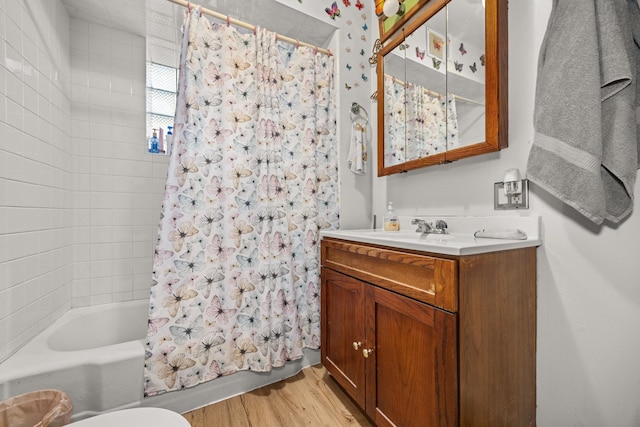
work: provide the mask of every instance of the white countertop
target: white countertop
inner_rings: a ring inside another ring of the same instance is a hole
[[[340,230],[322,230],[320,234],[321,238],[329,237],[397,248],[451,255],[468,255],[537,246],[542,244],[539,234],[540,228],[540,217],[444,217],[432,217],[414,216],[412,217],[400,217],[401,231],[395,232],[384,231],[380,229]],[[411,218],[419,218],[435,223],[436,218],[447,221],[449,234],[432,234],[424,235],[415,231],[416,226],[411,224]],[[517,240],[486,238],[474,238],[474,232],[482,229],[501,230],[519,229],[527,235],[527,240]]]

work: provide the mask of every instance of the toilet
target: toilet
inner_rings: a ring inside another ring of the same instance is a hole
[[[144,407],[121,410],[102,414],[76,422],[70,424],[70,426],[77,427],[147,427],[191,427],[190,423],[178,413],[166,409],[160,408]]]

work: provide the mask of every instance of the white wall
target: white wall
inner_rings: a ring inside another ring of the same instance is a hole
[[[336,24],[341,27],[336,37],[339,44],[331,49],[335,52],[336,76],[336,101],[338,105],[338,139],[340,146],[340,220],[341,228],[365,228],[370,227],[372,216],[372,188],[371,177],[376,175],[376,165],[374,161],[376,117],[375,104],[371,103],[370,95],[375,89],[375,68],[369,64],[368,59],[371,55],[373,43],[378,33],[373,5],[367,5],[363,13],[357,9],[354,1],[350,8],[340,4],[341,17],[336,19]],[[352,130],[350,110],[353,102],[357,102],[366,112],[369,118],[369,136],[367,173],[363,175],[356,175],[349,170],[347,163]],[[308,8],[325,15],[324,8],[313,2],[309,2]],[[362,76],[366,77],[366,82]]]
[[[538,251],[537,424],[544,427],[594,426],[640,426],[640,283],[640,263],[637,256],[640,234],[640,207],[622,224],[596,227],[533,185],[529,211],[506,214],[517,215],[541,215],[543,225],[543,244]],[[533,129],[532,121],[538,52],[551,8],[551,0],[509,2],[509,77],[510,129],[509,148],[501,152],[384,178],[374,179],[374,208],[379,217],[383,214],[385,199],[393,200],[400,214],[424,213],[470,215],[505,215],[493,210],[493,183],[500,180],[506,169],[516,167],[525,172]],[[640,184],[636,184],[635,197],[640,199]]]
[[[70,306],[72,271],[72,218],[72,163],[70,137],[70,118],[69,17],[60,3],[47,0],[0,0],[0,362],[45,327]]]

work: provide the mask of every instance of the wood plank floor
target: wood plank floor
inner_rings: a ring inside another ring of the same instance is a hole
[[[296,376],[242,395],[183,414],[193,427],[272,427],[323,426],[373,426],[329,375],[322,365],[316,365],[303,370]]]

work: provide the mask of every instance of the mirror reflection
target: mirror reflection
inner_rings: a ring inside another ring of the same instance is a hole
[[[507,146],[497,141],[498,132],[493,136],[496,141],[488,141],[486,98],[487,56],[485,42],[485,7],[482,0],[453,0],[444,5],[427,5],[422,13],[391,37],[380,53],[378,69],[378,98],[379,118],[383,122],[379,130],[379,152],[384,154],[379,161],[379,175],[385,175],[496,150]],[[490,14],[498,10],[499,0],[486,0]],[[497,44],[497,38],[490,33],[486,39]],[[499,88],[493,87],[496,93],[491,95],[497,100]],[[497,115],[497,110],[492,107],[488,113]],[[496,62],[498,57],[490,54],[489,59]]]
[[[406,70],[405,66],[406,56],[406,43],[401,43],[385,56],[384,93],[384,109],[385,113],[384,120],[384,137],[385,141],[384,152],[385,164],[390,165],[395,165],[406,161],[406,157],[405,153],[407,136],[406,133],[407,126],[406,109],[406,95],[405,88]]]
[[[471,145],[485,140],[485,56],[485,27],[484,10],[481,0],[477,0],[472,4],[458,0],[450,2],[446,8],[448,17],[447,22],[447,29],[450,39],[449,59],[447,63],[447,92],[454,95],[457,114],[457,138],[451,140],[448,149],[452,149]]]

